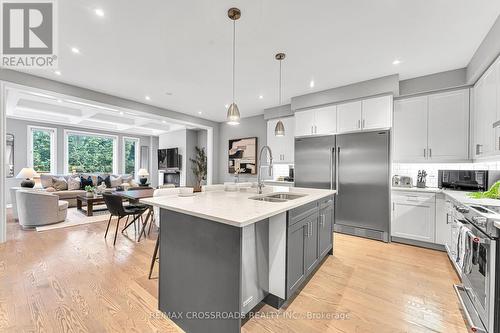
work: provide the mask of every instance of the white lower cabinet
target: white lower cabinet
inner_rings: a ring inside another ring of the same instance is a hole
[[[435,207],[436,205],[434,193],[402,192],[393,192],[392,203],[392,212],[391,235],[395,237],[410,239],[430,243],[434,243],[436,238],[436,232]]]

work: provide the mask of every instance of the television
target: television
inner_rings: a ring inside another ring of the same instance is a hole
[[[171,148],[167,149],[159,149],[158,152],[158,170],[176,169],[180,170],[181,168],[181,156],[178,152],[178,148]]]

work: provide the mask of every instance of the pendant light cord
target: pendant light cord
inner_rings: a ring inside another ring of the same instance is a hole
[[[232,101],[234,105],[235,95],[235,22],[237,21],[233,20],[233,72],[232,81],[233,85],[232,90]]]
[[[282,60],[279,61],[280,66],[279,73],[279,104],[281,107],[282,101]]]

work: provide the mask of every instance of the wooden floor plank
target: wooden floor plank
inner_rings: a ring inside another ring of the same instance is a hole
[[[112,235],[104,239],[105,222],[43,232],[24,231],[8,216],[8,242],[0,245],[0,332],[182,332],[179,328],[157,310],[158,279],[147,279],[149,263],[157,234],[153,234],[139,243],[135,242],[133,231],[118,235],[116,246],[112,246]],[[316,273],[294,299],[279,311],[265,304],[243,326],[242,332],[319,332],[349,333],[354,332],[427,332],[466,333],[466,327],[452,286],[458,279],[445,254],[441,252],[393,243],[387,244],[370,240],[336,234],[334,256],[328,257]],[[159,274],[156,268],[152,276]]]

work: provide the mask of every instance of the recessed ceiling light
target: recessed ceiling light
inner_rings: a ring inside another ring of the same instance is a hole
[[[57,100],[58,103],[62,103],[63,101],[60,99]]]
[[[312,88],[316,85],[315,84],[314,80],[311,80],[309,85],[311,89]]]
[[[145,99],[149,101],[151,99],[150,96],[145,96]]]
[[[119,112],[120,115],[124,115],[124,112],[122,111]]]
[[[55,73],[55,74],[59,76],[62,74],[61,71],[57,70],[53,72]]]
[[[104,11],[102,9],[98,8],[99,9],[95,9],[95,14],[100,17],[104,17]]]
[[[203,111],[198,111],[198,115],[199,113],[201,116],[202,112]]]
[[[165,124],[167,122],[164,120],[161,122]]]
[[[259,99],[263,99],[265,97],[263,95],[259,95]]]
[[[226,109],[229,107],[229,104],[226,104],[224,105]]]
[[[401,60],[397,59],[396,59],[391,63],[394,65],[399,65],[401,62]]]
[[[72,47],[71,50],[73,53],[78,54],[80,53],[80,50],[78,48],[74,47]]]

